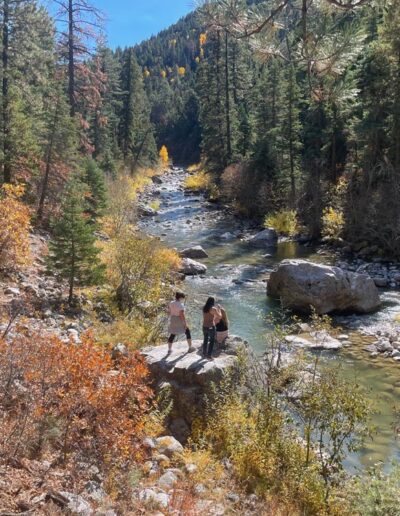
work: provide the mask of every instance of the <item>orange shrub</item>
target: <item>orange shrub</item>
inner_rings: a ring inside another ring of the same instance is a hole
[[[29,238],[30,220],[30,214],[29,209],[20,199],[24,193],[24,187],[20,185],[17,186],[6,184],[1,187],[0,194],[0,268],[13,268],[23,266],[29,262],[30,256]]]
[[[94,343],[90,335],[85,336],[81,345],[65,344],[54,336],[45,336],[37,334],[29,337],[19,336],[12,342],[0,341],[0,455],[4,457],[23,456],[28,454],[39,455],[46,446],[59,453],[63,460],[75,452],[111,467],[141,458],[139,443],[144,431],[145,418],[151,404],[152,393],[147,384],[148,371],[142,357],[136,354],[120,359],[117,368],[107,351]]]

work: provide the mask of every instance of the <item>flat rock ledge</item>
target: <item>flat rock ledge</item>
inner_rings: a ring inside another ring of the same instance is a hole
[[[181,442],[185,442],[190,432],[190,428],[194,419],[202,415],[204,410],[204,398],[206,394],[210,395],[212,385],[220,382],[228,372],[236,372],[239,362],[239,356],[250,353],[247,342],[239,337],[231,336],[227,340],[223,347],[215,350],[213,360],[207,360],[201,356],[202,342],[198,340],[193,340],[194,352],[189,353],[186,341],[174,342],[172,354],[167,355],[167,345],[145,348],[141,352],[145,358],[151,372],[157,392],[168,390],[172,398],[173,404],[168,424],[170,432]]]

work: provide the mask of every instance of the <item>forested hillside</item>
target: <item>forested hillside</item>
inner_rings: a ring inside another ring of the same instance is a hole
[[[158,145],[166,144],[175,162],[190,164],[200,160],[200,139],[199,110],[197,94],[196,77],[199,65],[204,56],[204,49],[202,43],[205,39],[197,12],[187,16],[171,27],[139,45],[134,48],[135,54],[143,70],[145,86],[151,105],[151,119],[155,128]]]
[[[212,2],[161,34],[138,46],[135,51],[144,70],[145,82],[152,108],[152,119],[157,129],[157,143],[166,142],[177,161],[196,161],[199,143],[205,171],[212,174],[222,196],[233,201],[239,210],[252,217],[277,216],[289,226],[303,226],[312,238],[325,237],[357,246],[368,243],[374,253],[376,245],[384,255],[399,255],[399,244],[398,129],[398,45],[397,31],[399,8],[395,2],[367,2],[345,3],[326,0],[319,5],[285,2],[276,6],[274,2]]]

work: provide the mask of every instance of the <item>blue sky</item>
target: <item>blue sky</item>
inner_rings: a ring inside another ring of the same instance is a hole
[[[106,16],[106,30],[108,38],[108,43],[111,47],[132,45],[150,37],[150,36],[171,25],[194,8],[195,0],[92,0],[93,5],[102,10]]]

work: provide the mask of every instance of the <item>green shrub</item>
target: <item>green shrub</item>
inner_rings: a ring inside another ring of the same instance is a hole
[[[400,508],[400,467],[396,464],[390,473],[384,474],[380,467],[376,467],[370,470],[364,475],[355,479],[348,487],[348,495],[350,502],[350,507],[353,514],[365,516],[398,516]]]
[[[295,210],[281,210],[281,211],[268,215],[265,219],[265,227],[271,227],[281,234],[289,236],[295,236],[299,231],[298,221],[297,218],[297,214]]]

